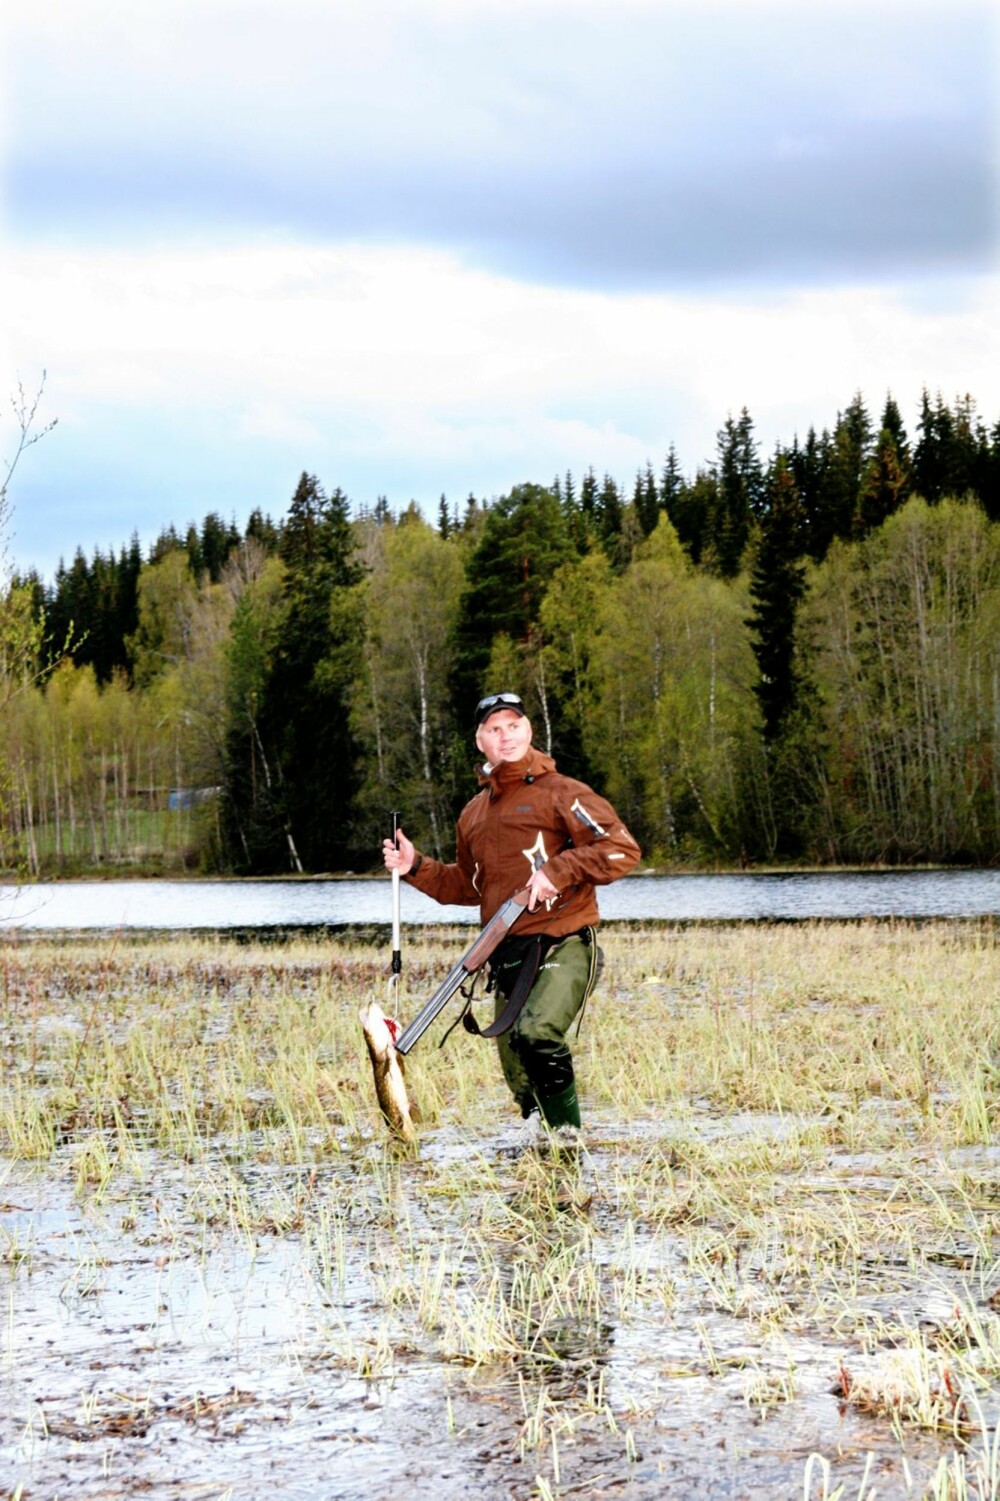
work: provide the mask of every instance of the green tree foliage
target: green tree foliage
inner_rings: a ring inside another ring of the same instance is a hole
[[[913,471],[914,487],[917,494],[930,503],[936,503],[947,491],[951,464],[952,433],[953,427],[951,414],[939,393],[933,406],[928,391],[924,388],[921,399],[921,407],[917,430],[918,434],[914,452]]]
[[[779,455],[768,479],[768,502],[749,587],[753,607],[748,622],[759,675],[753,689],[760,708],[765,743],[776,741],[796,704],[799,682],[796,666],[796,630],[798,609],[804,593],[803,518],[795,483],[787,458]]]
[[[681,468],[675,445],[671,443],[665,460],[660,483],[660,509],[665,511],[677,530],[675,515],[676,504],[684,482]]]
[[[759,673],[753,689],[760,710],[761,748],[745,768],[744,801],[748,821],[756,824],[747,841],[770,858],[799,855],[805,842],[809,803],[815,785],[806,774],[815,740],[799,630],[799,611],[805,592],[804,517],[788,456],[779,452],[769,470],[766,507],[748,589],[753,606],[747,624]]]
[[[587,725],[597,697],[594,657],[596,632],[603,601],[613,581],[610,563],[602,549],[596,548],[580,558],[569,561],[556,569],[539,611],[539,621],[549,692],[556,729],[552,736],[552,748],[565,772],[589,781],[595,773],[589,758]]]
[[[529,642],[545,591],[555,570],[575,553],[563,510],[551,490],[527,483],[516,487],[487,512],[480,536],[469,556],[457,627],[453,687],[456,704],[475,704],[485,683],[493,638],[502,633],[525,645]]]
[[[627,571],[604,594],[593,652],[597,697],[587,728],[593,761],[612,799],[651,858],[671,858],[695,848],[735,852],[743,845],[736,772],[753,720],[753,664],[743,623],[747,596],[742,588],[693,570],[669,521],[664,517]]]
[[[797,437],[786,454],[802,510],[803,540],[806,553],[818,562],[826,553],[833,535],[824,507],[825,477],[831,461],[832,440],[827,429],[818,437],[814,428],[810,426],[804,445],[800,445]]]
[[[719,484],[716,469],[710,467],[699,469],[692,483],[679,482],[672,499],[665,505],[665,511],[693,563],[700,564],[712,556],[712,533],[713,521],[719,511]]]
[[[660,508],[660,498],[655,476],[651,464],[647,463],[645,469],[637,472],[633,493],[633,507],[643,535],[648,536],[654,529],[658,520]]]
[[[905,451],[901,453],[898,440],[889,426],[882,426],[874,450],[866,464],[859,487],[854,535],[860,537],[878,527],[904,503],[909,490],[909,472]]]
[[[624,511],[624,501],[616,481],[606,472],[595,497],[595,521],[598,535],[602,544],[614,562],[620,558],[619,540],[621,536]]]
[[[195,864],[205,843],[199,806],[183,802],[183,791],[192,789],[191,724],[185,710],[181,677],[165,672],[145,691],[132,690],[121,673],[101,687],[91,666],[77,667],[67,657],[44,683],[31,685],[0,721],[0,753],[10,776],[10,795],[0,833],[4,861],[22,849],[30,873],[67,873],[103,865],[157,869]]]
[[[764,478],[751,418],[744,407],[737,422],[729,416],[718,435],[717,493],[711,519],[711,557],[721,577],[732,578],[739,571],[755,520],[761,515],[764,503]]]
[[[279,541],[279,531],[269,516],[263,514],[258,507],[250,513],[244,535],[244,540],[259,544],[266,554],[272,554],[277,552]]]
[[[313,475],[302,474],[281,533],[279,555],[285,567],[283,620],[270,671],[263,689],[259,726],[274,780],[272,789],[281,826],[281,838],[274,837],[264,863],[267,868],[337,869],[351,863],[355,851],[352,806],[356,790],[355,751],[349,725],[349,695],[358,625],[357,605],[351,591],[358,578],[347,500],[339,489],[327,496]]]
[[[362,843],[375,849],[388,829],[388,812],[397,807],[404,815],[404,827],[420,846],[440,855],[450,849],[453,833],[449,816],[454,793],[456,732],[448,689],[456,619],[464,574],[461,552],[454,539],[432,529],[413,508],[396,524],[369,528],[370,535],[360,546],[369,566],[365,577],[355,586],[362,624],[360,649],[356,654],[350,691],[351,723],[365,773],[357,798],[357,816]]]
[[[828,811],[823,842],[836,857],[869,860],[993,860],[1000,845],[1000,533],[974,504],[947,500],[932,508],[916,497],[861,543],[834,549],[820,570],[808,608],[829,748],[827,796],[816,807]]]
[[[862,479],[872,451],[872,426],[861,393],[857,393],[844,412],[838,415],[832,435],[822,448],[821,468],[813,513],[810,518],[810,553],[816,558],[823,558],[834,539],[849,539],[855,532],[859,510]]]
[[[969,396],[948,405],[925,392],[912,448],[891,395],[874,426],[858,393],[828,429],[777,451],[765,477],[747,409],[720,429],[717,461],[686,480],[671,448],[658,483],[647,463],[627,498],[611,476],[568,472],[549,488],[525,484],[492,504],[469,496],[462,517],[442,500],[434,527],[412,503],[396,520],[385,496],[351,520],[345,497],[304,474],[281,523],[254,511],[242,535],[215,512],[182,531],[165,525],[144,559],[137,537],[118,554],[76,554],[51,585],[7,576],[0,603],[0,843],[8,863],[20,848],[34,871],[151,858],[156,841],[171,859],[258,872],[374,865],[388,810],[398,806],[422,847],[448,855],[454,810],[470,789],[473,704],[484,690],[512,686],[526,698],[538,740],[569,771],[606,788],[653,859],[1000,859],[998,526],[1000,511],[1000,422],[987,431]],[[47,686],[38,677],[71,630],[71,655]]]
[[[884,431],[888,432],[894,443],[897,459],[904,470],[909,471],[911,459],[909,443],[899,406],[890,392],[887,396],[879,426],[880,432]]]
[[[131,661],[134,681],[141,687],[145,687],[166,670],[177,667],[190,651],[193,613],[199,588],[190,570],[187,549],[176,547],[160,554],[157,560],[147,565],[140,574],[137,593],[138,626],[126,643]]]
[[[203,521],[198,540],[199,563],[197,571],[206,571],[212,583],[219,583],[223,569],[232,553],[239,545],[242,540],[241,534],[233,521],[227,525],[217,513],[207,513]]]
[[[255,871],[267,869],[277,850],[288,849],[276,751],[264,743],[262,716],[267,686],[273,675],[286,612],[285,591],[285,566],[276,554],[268,554],[260,544],[249,538],[236,558],[228,582],[233,605],[230,633],[225,650],[225,722],[221,803],[219,823],[222,861],[238,870]]]

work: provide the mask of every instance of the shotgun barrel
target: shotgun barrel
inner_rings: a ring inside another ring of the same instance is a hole
[[[396,1053],[405,1054],[420,1039],[439,1013],[468,977],[476,972],[497,948],[511,927],[524,911],[528,901],[528,893],[526,889],[515,894],[500,908],[417,1015],[402,1032],[395,1044]]]

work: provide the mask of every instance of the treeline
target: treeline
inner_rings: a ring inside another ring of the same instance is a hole
[[[392,807],[421,846],[448,854],[454,813],[474,785],[471,711],[483,690],[514,686],[529,702],[537,740],[565,769],[605,788],[654,862],[751,862],[785,859],[850,862],[993,861],[1000,852],[1000,426],[986,429],[969,397],[949,405],[925,392],[912,442],[891,397],[876,422],[858,394],[829,428],[763,457],[747,410],[722,425],[714,462],[684,477],[672,449],[658,473],[649,464],[629,487],[590,471],[454,507],[442,496],[435,526],[412,505],[396,516],[385,500],[352,515],[347,498],[304,473],[280,522],[256,512],[242,529],[212,513],[182,534],[168,527],[143,559],[137,538],[117,556],[77,554],[49,585],[34,577],[15,580],[8,605],[20,602],[47,643],[30,669],[9,654],[0,738],[6,775],[3,857],[37,870],[170,857],[203,867],[258,872],[371,868]]]

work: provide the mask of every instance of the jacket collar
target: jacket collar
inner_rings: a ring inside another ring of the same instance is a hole
[[[487,762],[480,768],[479,779],[481,785],[489,787],[493,796],[503,787],[535,778],[555,770],[555,762],[553,758],[531,745],[525,757],[516,762],[501,762],[494,766]]]

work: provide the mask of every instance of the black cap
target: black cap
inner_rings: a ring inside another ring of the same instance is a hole
[[[526,712],[521,699],[517,694],[510,692],[503,692],[488,695],[479,701],[475,713],[475,725],[477,729],[492,713],[502,710],[508,710],[519,716],[526,717]]]

